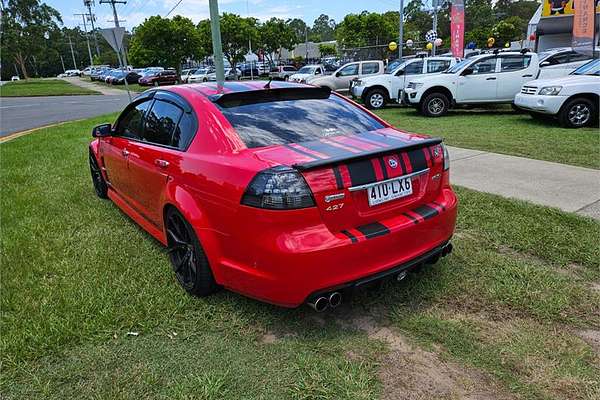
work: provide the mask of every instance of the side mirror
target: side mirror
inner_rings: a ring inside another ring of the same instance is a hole
[[[109,123],[104,123],[106,124],[102,124],[98,125],[92,129],[92,136],[96,138],[105,137],[111,136],[112,132],[112,125]]]
[[[545,67],[551,65],[549,61],[544,61],[540,63],[540,67]]]
[[[396,74],[396,76],[400,76],[405,74],[405,72],[402,68],[402,70],[399,70]]]
[[[467,68],[460,74],[463,76],[467,76],[473,74],[474,70],[471,68]]]
[[[336,72],[335,76],[338,77],[342,76],[341,75],[341,71],[337,71],[339,72]]]

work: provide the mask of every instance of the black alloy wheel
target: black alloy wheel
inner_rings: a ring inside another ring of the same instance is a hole
[[[106,181],[105,181],[95,157],[90,150],[89,157],[89,161],[92,180],[94,188],[96,193],[99,198],[108,199],[108,187]]]
[[[206,256],[191,225],[185,219],[176,209],[171,208],[167,211],[166,220],[166,227],[169,256],[175,274],[180,284],[189,294],[200,297],[209,295],[217,290],[218,286],[215,281]]]
[[[579,128],[597,123],[597,113],[596,106],[593,102],[586,98],[576,98],[571,100],[565,104],[559,113],[559,121],[562,126],[566,128]]]
[[[448,111],[450,104],[448,97],[444,93],[435,92],[429,94],[422,100],[420,110],[423,115],[430,117],[439,117],[445,115]]]

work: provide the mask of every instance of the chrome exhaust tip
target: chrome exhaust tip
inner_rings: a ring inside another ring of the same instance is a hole
[[[319,297],[311,301],[310,300],[307,304],[317,312],[322,312],[326,310],[329,304],[329,300],[325,297]]]
[[[334,292],[330,294],[329,299],[329,305],[331,308],[335,308],[339,306],[342,302],[342,297],[341,293],[338,292]]]

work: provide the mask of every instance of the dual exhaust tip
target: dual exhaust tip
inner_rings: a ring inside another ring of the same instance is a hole
[[[342,296],[340,292],[333,292],[327,295],[317,297],[311,301],[307,304],[317,312],[322,312],[329,308],[333,309],[341,305],[342,301]]]

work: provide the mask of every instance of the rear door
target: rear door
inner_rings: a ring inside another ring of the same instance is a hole
[[[358,77],[359,73],[360,63],[350,63],[346,65],[336,73],[336,79],[334,79],[335,90],[343,89],[344,90],[348,90],[350,85],[350,81]]]
[[[499,58],[500,60],[497,89],[497,99],[500,101],[513,101],[515,96],[520,90],[522,85],[527,82],[534,79],[534,67],[531,63],[531,55],[501,55]]]
[[[113,135],[105,140],[101,141],[101,153],[108,178],[111,187],[120,194],[129,198],[131,195],[131,187],[130,176],[128,166],[131,143],[142,138],[142,132],[144,115],[152,100],[147,99],[140,102],[134,103],[126,108],[117,121]]]
[[[148,220],[158,227],[162,227],[162,211],[161,206],[167,182],[170,176],[177,173],[179,164],[183,153],[189,144],[195,133],[195,119],[189,107],[178,96],[168,93],[157,93],[151,106],[146,115],[142,140],[134,142],[130,145],[129,163],[132,185],[132,195],[138,203],[140,210]]]
[[[383,68],[383,64],[379,62],[362,62],[361,65],[360,76],[363,77],[377,75],[382,73]]]

